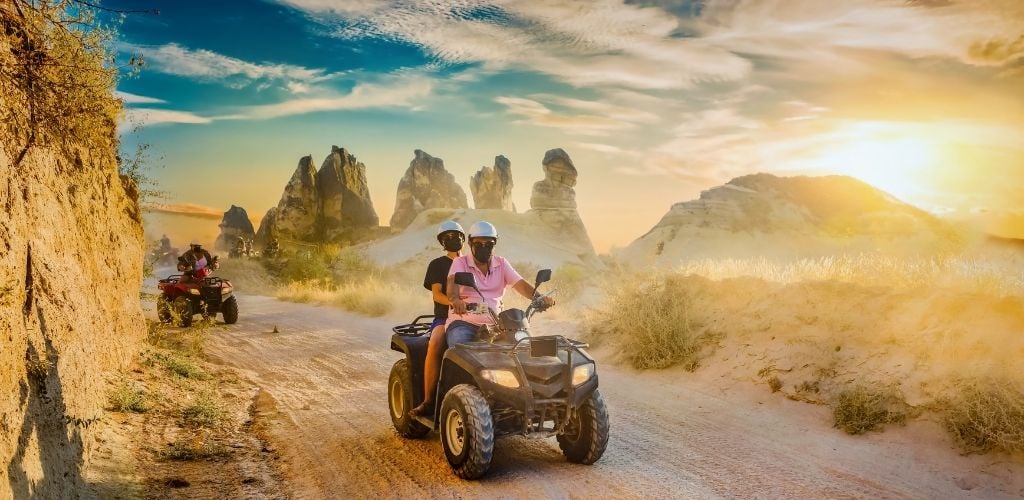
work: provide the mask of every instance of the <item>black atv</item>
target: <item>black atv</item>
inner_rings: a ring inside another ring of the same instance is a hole
[[[526,310],[508,309],[492,316],[494,324],[481,328],[476,340],[448,348],[443,357],[435,400],[441,404],[433,410],[432,418],[410,416],[408,411],[423,401],[423,371],[432,316],[419,316],[412,323],[394,327],[390,347],[406,356],[394,364],[389,377],[388,392],[391,417],[397,432],[405,438],[421,438],[433,430],[439,431],[445,455],[456,476],[466,479],[480,478],[490,467],[495,438],[512,435],[544,438],[554,436],[567,459],[574,463],[593,464],[603,455],[609,435],[608,411],[599,390],[595,362],[584,349],[587,344],[560,336],[530,336],[529,317],[543,309],[543,296],[537,295]],[[455,283],[478,291],[472,273],[455,273]],[[536,285],[550,280],[550,269],[538,272]]]

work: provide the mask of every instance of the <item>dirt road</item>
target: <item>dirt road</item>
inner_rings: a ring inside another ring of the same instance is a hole
[[[507,438],[497,443],[493,465],[487,478],[469,483],[451,475],[436,435],[417,441],[402,440],[393,433],[388,413],[386,384],[389,368],[400,355],[387,349],[392,320],[370,319],[331,308],[281,302],[267,297],[242,296],[240,323],[214,334],[206,350],[214,359],[247,372],[264,391],[257,402],[262,415],[269,418],[268,437],[282,461],[297,498],[438,497],[657,497],[661,498],[774,497],[1018,498],[1024,494],[1024,468],[992,457],[962,457],[936,439],[933,424],[921,424],[863,437],[852,437],[830,428],[826,409],[786,400],[759,387],[762,397],[749,390],[719,391],[683,372],[634,373],[597,360],[602,389],[611,413],[611,438],[604,458],[591,467],[566,463],[554,441]]]

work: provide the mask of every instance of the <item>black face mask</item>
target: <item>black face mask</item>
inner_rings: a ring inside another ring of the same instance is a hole
[[[457,252],[461,250],[463,246],[461,239],[456,237],[457,238],[447,238],[442,241],[443,246],[446,251],[451,252]]]
[[[475,259],[479,262],[484,263],[489,262],[493,249],[493,244],[486,244],[484,245],[472,245],[472,253]]]

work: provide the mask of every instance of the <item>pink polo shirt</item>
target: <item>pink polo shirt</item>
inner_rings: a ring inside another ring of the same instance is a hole
[[[457,272],[472,272],[476,283],[488,306],[492,308],[496,313],[501,311],[502,299],[506,287],[514,285],[524,278],[509,264],[507,260],[499,256],[491,256],[490,271],[486,276],[477,266],[471,255],[463,255],[454,260],[449,271],[449,276],[453,276]],[[493,322],[485,309],[479,312],[470,312],[460,315],[451,310],[448,317],[448,324],[456,320],[460,320],[479,325]],[[459,286],[459,292],[461,299],[468,303],[480,303],[480,296],[471,287]]]

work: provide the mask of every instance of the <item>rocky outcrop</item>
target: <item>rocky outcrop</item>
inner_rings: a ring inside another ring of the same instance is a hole
[[[546,178],[534,184],[531,199],[531,213],[546,225],[560,229],[561,237],[587,249],[588,256],[595,255],[591,241],[582,220],[577,212],[574,187],[577,181],[578,173],[568,154],[559,147],[546,152],[542,164]]]
[[[247,240],[254,238],[255,234],[253,226],[244,208],[233,205],[224,214],[221,222],[219,225],[221,231],[215,242],[215,248],[222,250],[229,250],[233,246],[239,235]]]
[[[255,237],[255,244],[261,247],[273,239],[279,237],[276,225],[276,219],[277,207],[271,207],[264,215],[259,224]]]
[[[484,166],[469,181],[475,209],[497,209],[515,211],[514,205],[511,199],[513,184],[510,161],[502,155],[495,158],[493,167]]]
[[[419,213],[427,209],[440,208],[459,209],[468,207],[466,194],[455,181],[454,176],[445,169],[442,159],[433,157],[421,150],[416,149],[414,157],[400,182],[397,189],[395,210],[390,221],[390,227],[397,229],[403,229],[411,223]]]
[[[311,155],[301,158],[295,171],[285,187],[277,207],[270,209],[261,221],[257,241],[264,244],[270,236],[303,241],[337,241],[351,238],[362,231],[378,227],[379,220],[372,204],[366,179],[366,167],[345,149],[334,146],[318,171],[314,166]]]
[[[788,259],[848,253],[881,252],[896,254],[915,254],[929,250],[946,251],[959,244],[959,235],[947,224],[929,213],[907,204],[859,180],[844,176],[802,177],[779,177],[768,174],[754,174],[734,179],[723,185],[702,192],[698,199],[674,204],[665,216],[649,231],[620,252],[619,256],[625,261],[671,265],[689,259],[766,257]]]
[[[547,151],[542,162],[545,179],[534,184],[531,199],[531,209],[577,209],[574,189],[577,179],[578,173],[572,161],[566,152],[560,148]]]
[[[109,145],[92,142],[88,148],[66,146],[50,149],[41,144],[30,149],[16,167],[13,162],[21,148],[17,143],[0,136],[0,243],[0,330],[3,340],[0,357],[0,423],[0,458],[6,474],[0,484],[0,498],[78,498],[90,491],[83,473],[96,446],[94,422],[104,417],[110,382],[131,364],[146,333],[139,297],[143,258],[143,237],[136,185],[118,175],[113,133]],[[75,141],[71,134],[61,140]]]
[[[321,203],[321,208],[319,229],[327,241],[349,229],[354,228],[376,227],[379,223],[379,219],[374,209],[370,196],[366,178],[366,167],[345,149],[332,146],[332,150],[323,163],[316,177]]]

